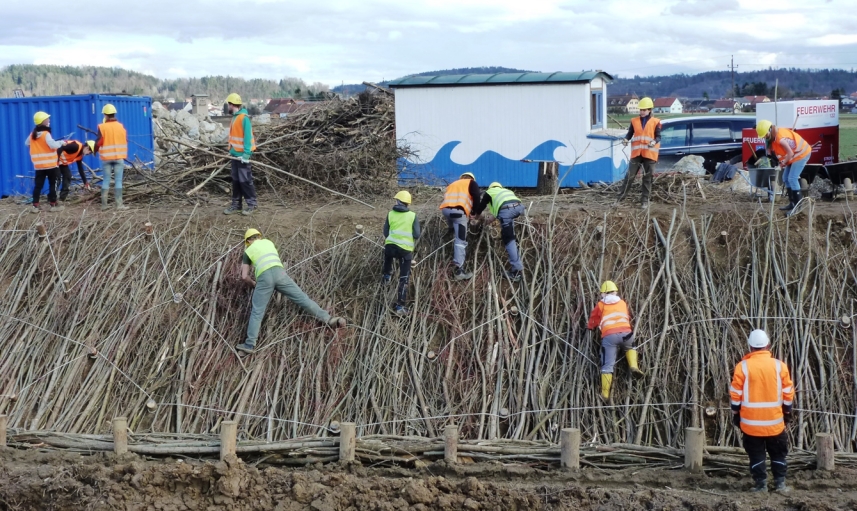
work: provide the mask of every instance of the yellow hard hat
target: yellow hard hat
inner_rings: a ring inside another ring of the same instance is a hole
[[[95,142],[90,140],[91,141],[86,141],[86,144],[89,148],[91,153],[95,153]]]
[[[652,109],[653,107],[653,103],[652,99],[648,97],[645,97],[640,100],[638,105],[640,110],[641,109]]]
[[[116,114],[117,112],[115,106],[109,103],[104,105],[102,109],[102,114],[107,115]]]
[[[244,239],[246,244],[247,240],[253,236],[257,235],[261,236],[261,232],[254,228],[250,228],[245,232]]]
[[[34,115],[33,119],[35,124],[39,125],[51,116],[45,112],[41,111],[37,111]]]
[[[473,174],[469,172],[464,172],[466,173],[461,174],[460,179],[462,178],[469,177],[474,180],[476,179],[474,175],[475,174]]]
[[[243,105],[242,100],[240,96],[236,93],[232,93],[227,96],[226,101],[228,103],[236,105]]]
[[[489,189],[492,188],[498,187],[502,187],[501,183],[497,182],[493,182],[489,185]]]
[[[603,293],[614,292],[618,292],[618,288],[616,284],[612,281],[606,281],[601,285],[600,292]]]
[[[769,132],[772,126],[771,122],[767,120],[759,120],[756,126],[756,132],[760,138],[765,138]]]
[[[411,194],[407,191],[402,190],[395,194],[394,198],[406,204],[411,204],[412,200]]]

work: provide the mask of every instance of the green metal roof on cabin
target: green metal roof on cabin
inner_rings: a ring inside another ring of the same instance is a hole
[[[612,76],[602,71],[585,71],[583,72],[528,73],[467,74],[463,75],[420,75],[407,77],[389,82],[388,86],[392,88],[405,87],[435,87],[493,85],[534,84],[584,83],[600,77],[609,81],[613,80]]]

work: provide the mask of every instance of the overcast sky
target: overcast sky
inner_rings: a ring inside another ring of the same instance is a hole
[[[460,67],[503,66],[548,72],[600,69],[619,76],[673,74],[727,69],[732,53],[739,72],[774,67],[857,69],[857,3],[853,0],[653,0],[643,1],[601,0],[567,1],[537,0],[366,0],[358,1],[305,0],[301,1],[169,0],[128,1],[90,0],[82,4],[4,0],[4,26],[0,33],[0,66],[17,63],[118,66],[166,78],[219,75],[277,79],[292,76],[332,85],[395,78],[418,72]]]

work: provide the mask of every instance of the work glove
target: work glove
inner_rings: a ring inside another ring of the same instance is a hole
[[[651,146],[652,148],[656,146],[656,142],[655,141],[652,141],[648,144],[650,148]]]
[[[733,413],[732,422],[735,427],[740,427],[740,414],[738,413]]]
[[[788,412],[790,413],[784,413],[783,418],[785,424],[788,425],[792,422],[792,413]]]
[[[244,155],[242,155],[241,160],[242,164],[249,164],[250,160],[250,156]]]
[[[628,146],[629,142],[629,140],[625,139],[623,139],[622,142],[623,146]]]

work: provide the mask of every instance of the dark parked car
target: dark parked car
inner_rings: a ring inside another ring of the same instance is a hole
[[[726,161],[740,164],[742,151],[742,129],[755,127],[756,121],[755,116],[729,115],[719,115],[717,116],[683,117],[662,120],[661,143],[657,171],[666,172],[683,157],[689,155],[699,155],[705,158],[704,167],[708,173],[713,173],[717,164]]]

